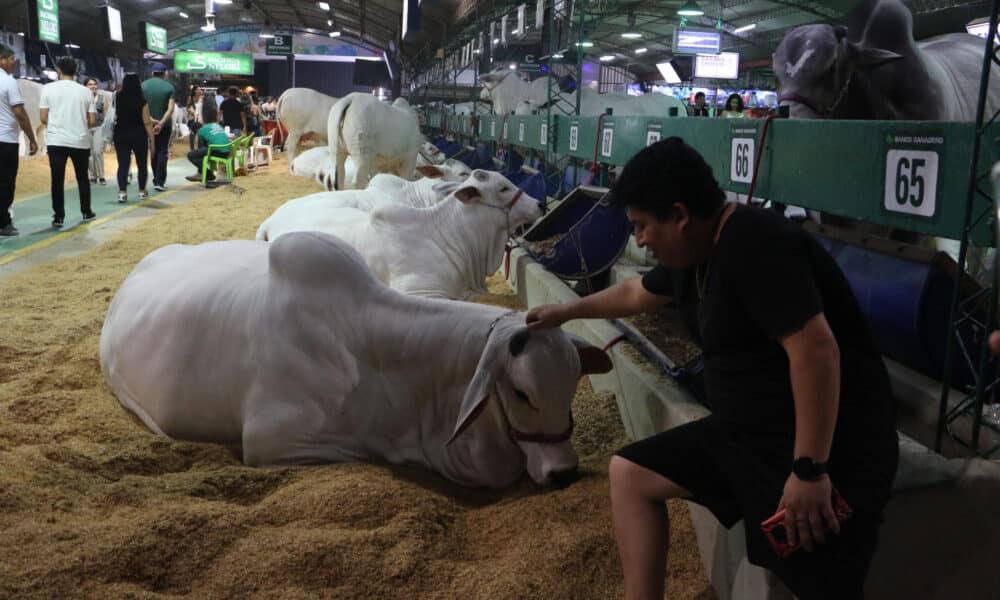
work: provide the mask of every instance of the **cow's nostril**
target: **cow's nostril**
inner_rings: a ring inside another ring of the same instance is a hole
[[[568,486],[578,480],[580,476],[577,467],[573,467],[565,470],[551,472],[551,477],[553,484],[558,487],[563,488]]]

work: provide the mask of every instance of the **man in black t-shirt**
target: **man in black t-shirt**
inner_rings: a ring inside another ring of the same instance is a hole
[[[223,118],[222,122],[223,126],[228,126],[233,134],[239,135],[243,132],[248,132],[246,116],[243,106],[239,99],[239,90],[235,87],[230,87],[228,91],[229,97],[221,103],[220,108]]]
[[[705,103],[705,94],[702,92],[697,92],[695,96],[695,102],[691,107],[691,116],[696,117],[709,117],[709,110]]]
[[[673,299],[703,350],[706,392],[713,414],[625,447],[612,458],[609,469],[613,524],[625,578],[626,598],[662,598],[668,537],[665,499],[684,497],[707,507],[727,528],[744,519],[749,560],[774,572],[801,599],[860,599],[883,511],[889,496],[898,458],[894,404],[886,370],[848,283],[831,256],[808,234],[775,212],[724,203],[724,195],[703,158],[679,138],[670,138],[641,150],[626,166],[613,191],[614,201],[627,209],[638,245],[649,248],[660,264],[643,277],[630,280],[568,304],[538,306],[527,313],[529,328],[556,327],[571,319],[623,317],[653,310]],[[781,559],[762,533],[760,524],[784,508],[788,541],[797,551]],[[839,524],[830,499],[835,488],[854,512]]]

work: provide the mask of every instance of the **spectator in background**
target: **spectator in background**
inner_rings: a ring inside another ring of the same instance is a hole
[[[216,92],[215,97],[216,107],[217,109],[221,109],[221,104],[224,102],[225,98],[217,89]]]
[[[724,110],[719,114],[723,118],[745,118],[744,109],[744,103],[740,95],[736,93],[733,93],[728,96]]]
[[[173,86],[165,80],[166,68],[162,63],[153,63],[152,68],[152,77],[143,82],[141,86],[142,92],[148,105],[150,115],[153,121],[154,144],[152,157],[153,187],[158,191],[166,191],[167,165],[170,145],[172,138],[172,117],[175,103]]]
[[[247,117],[242,104],[239,99],[239,90],[234,86],[229,88],[228,93],[229,97],[222,103],[220,108],[222,117],[222,123],[223,127],[229,127],[230,131],[236,135],[240,135],[240,132],[247,132]]]
[[[697,92],[695,96],[695,104],[691,107],[692,111],[691,116],[698,117],[706,117],[710,116],[708,108],[705,103],[705,96],[704,92]]]
[[[65,217],[64,198],[64,179],[67,159],[71,159],[78,184],[82,217],[83,222],[93,220],[96,216],[91,208],[91,191],[87,175],[91,144],[90,129],[96,125],[96,110],[93,95],[90,90],[75,81],[77,66],[75,59],[67,56],[56,59],[56,66],[60,79],[43,87],[40,100],[40,121],[47,127],[46,138],[51,174],[51,192],[53,213],[52,226],[57,229],[63,226]]]
[[[192,84],[188,98],[188,103],[186,109],[187,124],[189,128],[189,150],[195,150],[197,142],[197,132],[203,123],[202,118],[202,110],[204,94],[200,87]]]
[[[104,157],[105,141],[101,129],[104,122],[105,114],[108,109],[106,95],[98,89],[98,81],[94,78],[86,78],[85,85],[91,92],[94,100],[96,112],[96,125],[90,129],[90,135],[89,182],[105,186],[106,182],[104,174]]]
[[[192,164],[196,166],[197,173],[186,177],[188,181],[199,182],[202,178],[202,167],[205,156],[209,154],[210,146],[228,146],[230,142],[229,138],[224,129],[218,122],[220,113],[210,102],[204,105],[203,112],[203,118],[204,124],[200,127],[197,136],[200,141],[199,147],[190,151],[188,157]],[[229,156],[229,149],[223,150],[212,147],[211,152],[213,156],[224,157]],[[208,182],[216,179],[214,172],[209,168],[205,177]],[[228,177],[232,178],[231,172]]]
[[[18,129],[23,131],[29,142],[29,151],[31,155],[36,154],[38,149],[32,125],[26,113],[16,80],[10,74],[15,70],[16,58],[12,49],[0,43],[0,236],[17,236],[19,232],[13,224],[9,210],[13,202],[19,157]]]
[[[135,155],[138,174],[139,200],[148,198],[146,187],[148,175],[148,150],[154,145],[154,127],[148,104],[142,91],[138,75],[134,73],[125,74],[121,90],[115,95],[116,119],[114,130],[114,140],[118,164],[117,176],[118,188],[118,203],[127,202],[127,188],[131,156]]]

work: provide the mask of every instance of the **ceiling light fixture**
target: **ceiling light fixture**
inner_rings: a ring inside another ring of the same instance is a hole
[[[328,35],[332,38],[341,36],[341,32],[339,31],[330,31]]]
[[[333,26],[333,21],[332,19],[328,19],[327,21],[327,25],[331,27]]]
[[[581,47],[593,47],[594,43],[589,41],[585,41],[583,42],[578,42],[577,41],[576,46]]]
[[[699,16],[704,15],[704,12],[695,0],[688,0],[678,9],[677,14],[684,16]]]
[[[561,53],[554,53],[552,56],[553,59],[561,59],[565,56]]]
[[[68,48],[80,48],[80,46],[72,43],[67,43],[66,46]]]
[[[200,28],[201,30],[207,32],[211,32],[216,30],[214,23],[214,16],[206,16],[206,24]]]
[[[643,47],[642,48],[638,48],[634,50],[635,54],[642,54],[646,52],[647,52],[647,48]]]
[[[642,33],[636,32],[626,32],[621,34],[622,39],[623,38],[630,39],[637,39],[642,38]]]
[[[265,21],[265,23],[259,35],[260,39],[273,39],[275,36],[274,29],[269,21]]]
[[[214,3],[218,5],[225,5],[232,4],[234,0],[214,0]]]
[[[317,5],[321,10],[328,11],[330,10],[330,4],[326,2],[320,1],[316,3],[318,4]]]
[[[508,66],[510,70],[516,70],[518,64],[512,63]]]
[[[189,17],[189,15],[185,12],[182,11],[178,13],[181,18],[188,19]]]
[[[603,55],[598,59],[603,62],[608,62],[613,60],[616,58],[615,55]]]
[[[753,23],[752,23],[747,25],[739,27],[735,29],[734,29],[733,33],[739,33],[751,30],[755,28],[757,24]]]

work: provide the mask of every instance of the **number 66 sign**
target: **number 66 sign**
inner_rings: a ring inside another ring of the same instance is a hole
[[[890,211],[929,217],[935,215],[936,203],[936,184],[938,172],[938,156],[937,152],[903,149],[895,149],[887,151],[886,160],[884,199],[884,208]]]

